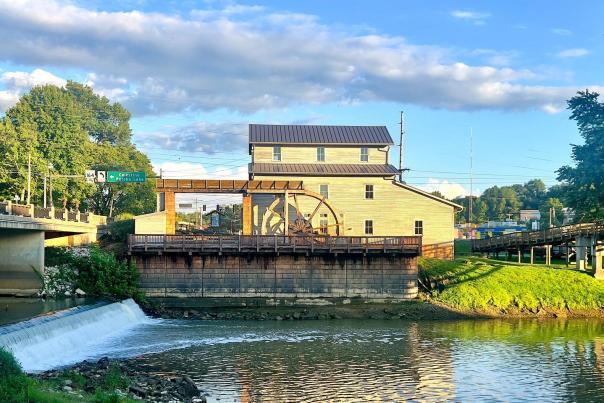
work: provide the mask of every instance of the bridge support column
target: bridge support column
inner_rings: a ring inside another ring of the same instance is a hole
[[[593,247],[592,258],[592,264],[593,274],[596,279],[600,279],[604,280],[604,269],[603,265],[604,261],[604,245],[595,244]]]
[[[533,265],[534,263],[534,247],[531,247],[530,250],[530,264]]]
[[[576,265],[576,270],[586,270],[587,263],[587,259],[588,251],[591,246],[591,238],[587,237],[577,237],[575,241]]]
[[[174,235],[176,230],[176,213],[175,192],[165,192],[164,194],[166,217],[166,235]]]
[[[546,262],[544,263],[548,266],[551,266],[551,259],[552,249],[552,245],[545,245]]]
[[[44,243],[45,237],[43,231],[14,230],[0,230],[0,294],[5,294],[12,295],[17,294],[30,295],[34,294],[41,288],[42,284],[38,274],[35,272],[43,273],[44,269]]]
[[[523,250],[520,248],[519,247],[517,251],[518,255],[518,263],[522,263],[523,254]]]

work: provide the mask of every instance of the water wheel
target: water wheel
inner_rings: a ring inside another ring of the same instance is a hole
[[[264,234],[310,235],[315,234],[336,235],[341,235],[343,225],[342,220],[332,203],[326,198],[319,194],[309,191],[304,191],[304,193],[290,193],[276,197],[267,209],[264,215],[262,229]],[[321,214],[319,222],[314,218]],[[285,231],[285,224],[287,220],[287,231]],[[284,219],[287,213],[288,219]]]

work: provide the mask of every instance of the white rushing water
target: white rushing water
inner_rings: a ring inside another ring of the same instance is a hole
[[[37,318],[11,326],[0,328],[0,345],[10,350],[21,364],[24,370],[30,372],[40,371],[71,364],[98,355],[97,347],[113,338],[122,336],[138,326],[152,322],[132,299],[120,302],[80,307]]]

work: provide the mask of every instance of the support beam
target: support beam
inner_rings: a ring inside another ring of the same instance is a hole
[[[523,252],[521,248],[518,248],[517,252],[518,254],[518,263],[522,263]]]
[[[252,195],[244,195],[242,202],[242,229],[243,235],[252,235],[252,221],[253,223],[252,216],[253,213],[252,208]]]
[[[531,247],[530,250],[530,263],[532,266],[535,262],[534,261],[534,247]]]
[[[586,270],[588,250],[591,248],[591,238],[587,237],[577,237],[575,241],[576,265],[576,270]]]
[[[546,260],[545,264],[548,266],[551,266],[551,259],[552,245],[545,245]]]
[[[165,205],[166,217],[166,235],[174,235],[176,228],[176,213],[175,192],[164,192]]]
[[[288,192],[286,189],[284,196],[284,234],[287,236],[289,233],[289,205],[288,196]]]
[[[0,294],[13,295],[30,295],[34,294],[41,288],[42,284],[36,270],[39,274],[44,272],[44,244],[45,240],[43,231],[12,230],[2,229],[0,232],[0,264]]]
[[[604,269],[603,265],[604,261],[604,245],[600,245],[596,244],[593,248],[592,257],[592,267],[594,278],[604,280]]]

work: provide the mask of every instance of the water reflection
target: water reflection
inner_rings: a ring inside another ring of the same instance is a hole
[[[157,372],[187,372],[210,396],[209,401],[443,401],[601,401],[604,394],[604,325],[598,321],[494,321],[415,322],[347,321],[279,323],[194,323],[172,322],[132,337],[144,346],[144,338],[153,337],[154,342],[189,342],[188,347],[145,356],[143,362]]]

